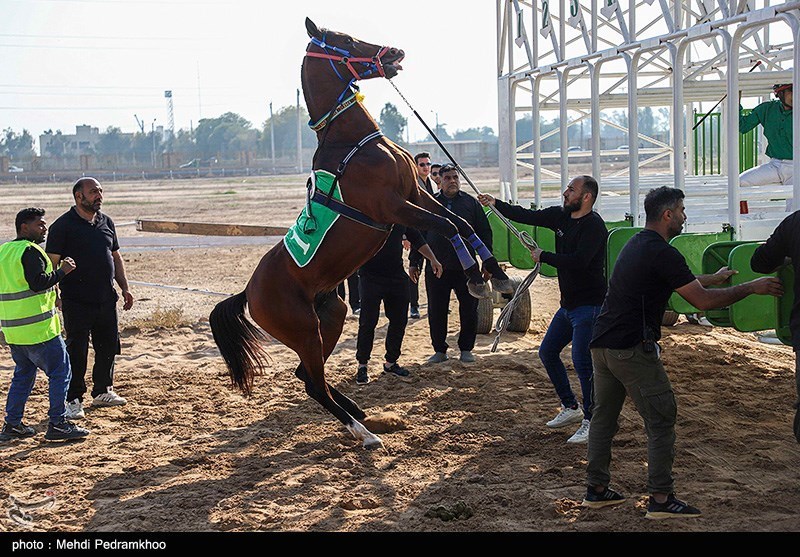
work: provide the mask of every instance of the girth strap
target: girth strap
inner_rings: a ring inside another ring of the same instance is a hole
[[[382,231],[391,231],[392,225],[383,224],[377,223],[358,210],[328,195],[315,187],[311,200],[324,205],[333,211],[351,220],[367,226],[374,229]]]

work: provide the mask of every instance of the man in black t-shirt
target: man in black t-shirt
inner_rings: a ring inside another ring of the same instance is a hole
[[[534,211],[500,201],[487,194],[477,196],[482,205],[494,205],[503,216],[520,223],[549,228],[555,232],[555,253],[546,252],[539,248],[532,250],[533,261],[550,264],[558,269],[558,281],[561,294],[560,307],[554,316],[540,345],[539,356],[561,401],[561,411],[545,425],[552,428],[561,428],[575,423],[580,424],[577,431],[566,442],[572,444],[587,443],[590,428],[592,393],[592,361],[589,346],[593,326],[606,292],[605,265],[605,252],[608,233],[604,221],[593,209],[598,193],[598,183],[591,176],[578,176],[570,181],[563,195],[563,207],[552,207]],[[580,382],[583,399],[582,410],[573,392],[560,354],[570,342],[572,346],[572,362]]]
[[[795,378],[798,398],[795,404],[796,411],[793,425],[794,435],[800,443],[800,211],[795,211],[781,222],[765,243],[758,247],[751,258],[751,267],[753,271],[763,273],[771,273],[784,263],[786,257],[790,257],[795,276],[794,287],[794,302],[791,312],[789,325],[792,339],[792,345],[796,358]]]
[[[74,206],[52,224],[45,249],[55,267],[64,257],[71,257],[76,263],[76,270],[60,282],[61,305],[66,333],[66,344],[72,367],[72,377],[67,395],[67,418],[76,419],[84,417],[82,397],[87,391],[85,380],[90,335],[95,353],[92,380],[93,406],[119,406],[127,402],[113,390],[115,356],[120,353],[120,345],[116,304],[118,296],[114,286],[114,280],[121,287],[124,301],[123,310],[130,310],[134,300],[129,288],[113,220],[100,211],[103,200],[103,188],[96,179],[87,177],[78,180],[73,187]]]
[[[372,351],[375,331],[379,318],[381,301],[383,303],[388,323],[385,342],[385,362],[382,369],[386,373],[404,377],[409,375],[409,371],[399,365],[398,361],[408,319],[409,295],[407,285],[409,278],[404,269],[402,239],[406,235],[416,250],[430,261],[436,275],[441,276],[441,265],[430,250],[419,232],[414,229],[395,224],[383,247],[367,262],[358,271],[361,289],[361,312],[359,318],[356,357],[358,364],[356,381],[359,385],[369,382],[367,366]]]
[[[595,324],[591,346],[594,368],[594,405],[588,444],[587,493],[582,505],[596,508],[625,502],[624,496],[609,488],[612,441],[618,428],[618,420],[626,395],[630,396],[643,419],[648,440],[648,490],[650,494],[646,517],[654,519],[700,516],[700,511],[675,497],[672,473],[677,408],[671,384],[660,359],[660,326],[671,292],[676,291],[691,304],[702,310],[727,306],[753,294],[782,295],[782,286],[776,278],[766,277],[728,288],[707,289],[706,286],[723,284],[734,272],[724,267],[713,275],[693,276],[680,252],[667,242],[680,233],[686,218],[682,191],[676,188],[662,187],[650,191],[644,201],[646,227],[628,242],[617,259],[603,306]]]

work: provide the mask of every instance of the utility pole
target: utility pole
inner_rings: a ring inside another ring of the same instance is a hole
[[[272,102],[269,103],[270,117],[270,125],[271,147],[272,173],[275,174],[276,172],[275,149],[274,124]]]
[[[167,152],[171,154],[173,141],[175,135],[174,124],[174,112],[172,96],[172,90],[165,90],[164,95],[167,100],[168,129],[167,146],[168,144]]]
[[[152,155],[153,167],[155,170],[156,166],[156,141],[155,136],[154,125],[157,119],[154,118],[151,124],[152,147]]]
[[[297,100],[296,104],[297,118],[297,167],[299,173],[303,173],[302,156],[302,135],[301,137],[302,128],[300,110],[300,91],[301,90],[297,89]]]

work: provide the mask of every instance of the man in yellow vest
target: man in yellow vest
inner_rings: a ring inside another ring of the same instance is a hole
[[[66,420],[66,392],[72,375],[65,344],[61,336],[61,325],[56,308],[55,284],[75,269],[74,260],[65,258],[57,270],[39,244],[44,241],[47,230],[44,208],[27,208],[17,213],[15,222],[17,238],[0,246],[0,324],[6,343],[10,346],[15,368],[8,394],[5,419],[0,436],[2,442],[35,435],[35,430],[22,422],[25,405],[33,389],[38,369],[42,369],[49,378],[49,423],[45,440],[68,440],[87,436],[90,432]]]

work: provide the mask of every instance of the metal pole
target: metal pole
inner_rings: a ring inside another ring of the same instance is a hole
[[[276,173],[275,150],[274,125],[272,102],[269,103],[270,117],[270,124],[271,146],[271,152],[272,170],[273,175]]]

